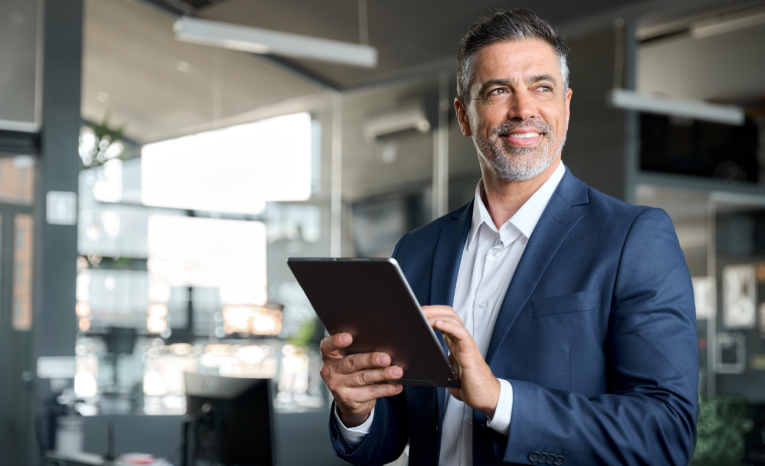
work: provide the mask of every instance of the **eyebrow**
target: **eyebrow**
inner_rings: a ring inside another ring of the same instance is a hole
[[[478,95],[484,94],[488,88],[497,85],[504,86],[508,86],[512,84],[514,80],[504,79],[493,79],[484,83],[478,91]],[[548,74],[540,74],[531,76],[526,79],[526,84],[531,84],[536,83],[542,81],[549,81],[557,85],[557,82],[554,77]]]

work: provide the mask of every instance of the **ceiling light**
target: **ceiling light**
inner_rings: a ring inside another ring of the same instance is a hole
[[[194,18],[184,17],[177,20],[174,25],[175,37],[180,41],[260,54],[269,54],[326,61],[371,68],[377,66],[377,48],[369,46],[294,34]]]
[[[690,30],[692,37],[697,38],[702,38],[716,35],[734,31],[763,24],[765,24],[765,11],[760,13],[746,16],[742,16],[726,19],[715,19],[696,22],[692,24]]]
[[[745,117],[744,108],[728,105],[714,104],[702,101],[679,99],[670,97],[642,94],[635,91],[620,89],[613,89],[609,97],[609,102],[613,107],[650,113],[689,118],[695,120],[708,121],[732,125],[743,125]]]

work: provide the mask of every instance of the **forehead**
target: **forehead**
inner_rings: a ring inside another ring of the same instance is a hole
[[[512,79],[529,74],[548,74],[561,80],[558,58],[553,47],[545,41],[535,38],[502,42],[483,47],[475,56],[472,66],[472,83],[481,83],[491,79]]]

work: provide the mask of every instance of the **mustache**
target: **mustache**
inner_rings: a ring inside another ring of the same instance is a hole
[[[531,127],[537,129],[542,134],[548,134],[551,129],[547,123],[541,120],[534,118],[522,121],[515,121],[511,120],[496,126],[492,132],[496,136],[507,136],[510,132],[519,128],[526,128]]]

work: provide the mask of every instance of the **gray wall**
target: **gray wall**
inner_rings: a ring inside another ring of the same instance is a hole
[[[626,116],[625,112],[606,107],[606,93],[613,88],[615,45],[615,35],[613,29],[605,29],[569,42],[570,51],[570,86],[573,91],[571,107],[571,117],[567,141],[562,158],[573,174],[586,183],[607,194],[625,200],[626,183],[625,168]]]

